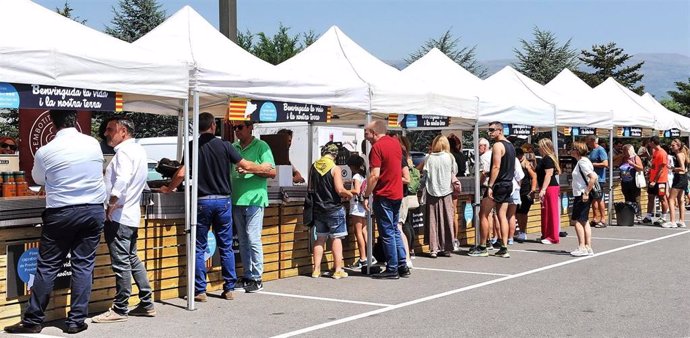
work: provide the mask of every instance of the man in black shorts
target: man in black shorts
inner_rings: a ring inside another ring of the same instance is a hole
[[[487,194],[493,205],[496,211],[500,225],[501,239],[501,249],[494,255],[499,257],[510,258],[507,248],[507,243],[509,231],[509,225],[507,217],[507,211],[513,189],[512,182],[514,177],[515,157],[515,150],[512,144],[507,140],[503,134],[503,125],[499,122],[490,122],[488,131],[491,138],[495,142],[492,148],[492,155]],[[488,225],[481,224],[480,243],[485,243],[488,238]],[[470,256],[488,256],[486,248],[480,245],[477,249],[469,253]]]

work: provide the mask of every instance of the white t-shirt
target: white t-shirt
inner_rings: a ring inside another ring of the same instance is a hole
[[[484,172],[485,176],[485,181],[481,183],[484,184],[488,184],[488,180],[490,179],[489,174],[491,165],[492,155],[492,151],[489,150],[480,156],[480,170]]]
[[[366,212],[362,202],[357,201],[358,196],[356,194],[350,201],[350,214],[354,216],[364,217]],[[353,179],[353,186],[357,181],[361,186],[361,184],[364,180],[363,176],[359,174],[354,174]]]
[[[520,187],[520,182],[525,176],[525,174],[522,168],[522,166],[520,162],[516,157],[515,159],[514,179],[513,182],[513,191],[519,191],[521,186]]]
[[[587,157],[583,156],[577,163],[573,171],[573,177],[571,185],[573,192],[573,196],[581,196],[586,189],[588,183],[586,178],[582,177],[582,173],[589,177],[590,173],[594,173],[594,169],[591,161]]]

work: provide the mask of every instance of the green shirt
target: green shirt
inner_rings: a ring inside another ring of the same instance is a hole
[[[232,195],[233,205],[242,206],[259,206],[264,207],[268,206],[267,183],[267,178],[252,174],[239,174],[235,168],[231,171]],[[246,148],[242,148],[238,140],[233,145],[241,155],[243,159],[254,162],[258,164],[267,163],[275,164],[271,150],[267,143],[255,137]]]

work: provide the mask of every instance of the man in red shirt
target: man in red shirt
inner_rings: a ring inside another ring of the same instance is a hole
[[[402,150],[398,140],[386,134],[387,128],[385,121],[377,120],[368,124],[365,128],[365,137],[372,145],[369,157],[370,174],[367,179],[367,186],[364,203],[365,208],[369,211],[368,198],[373,192],[373,209],[382,241],[387,263],[385,271],[371,277],[386,279],[397,279],[401,277],[409,277],[410,271],[406,263],[406,255],[400,232],[397,226],[401,202],[403,198],[402,167]]]
[[[648,143],[648,147],[653,149],[651,168],[649,174],[647,216],[642,222],[648,224],[652,223],[652,219],[654,211],[655,197],[659,197],[662,208],[662,216],[654,223],[660,225],[664,224],[667,218],[668,208],[668,203],[666,194],[668,183],[668,154],[660,145],[659,137],[655,136],[649,139]]]

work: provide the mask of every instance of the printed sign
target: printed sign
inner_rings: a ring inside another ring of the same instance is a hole
[[[472,220],[474,216],[474,208],[473,208],[471,203],[467,203],[465,204],[464,213],[464,217],[467,225],[468,224],[472,221]]]
[[[7,269],[6,273],[7,289],[6,299],[12,299],[30,294],[30,290],[33,285],[36,272],[39,253],[39,241],[28,242],[13,244],[8,244],[6,248],[7,256]],[[56,290],[69,288],[72,273],[70,260],[68,255],[58,272],[54,288]]]
[[[597,129],[595,128],[583,127],[565,127],[564,130],[564,136],[583,136],[596,135],[597,133]]]
[[[406,128],[431,127],[445,127],[449,126],[450,122],[450,117],[443,116],[429,115],[417,115],[409,114],[405,115],[400,125],[401,127]]]
[[[675,128],[674,129],[659,131],[658,130],[658,135],[659,137],[668,138],[673,138],[680,137],[680,130]]]
[[[561,199],[561,207],[562,214],[568,214],[569,198],[567,193],[563,193]]]
[[[634,127],[618,127],[617,130],[617,136],[620,137],[642,137],[642,128]]]
[[[71,88],[56,86],[52,86],[33,84],[22,84],[0,83],[0,108],[19,109],[17,108],[34,109],[69,110],[110,111],[122,111],[122,105],[116,106],[116,99],[122,100],[120,95],[113,92],[80,88]]]
[[[229,104],[227,118],[232,121],[237,121],[272,122],[330,122],[332,116],[330,107],[318,105],[297,103],[266,101],[260,100],[232,99]]]
[[[532,126],[513,124],[504,124],[504,135],[517,136],[528,136],[532,135]]]

